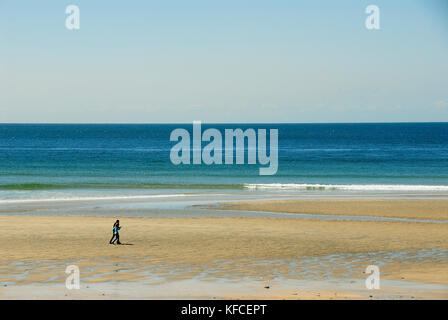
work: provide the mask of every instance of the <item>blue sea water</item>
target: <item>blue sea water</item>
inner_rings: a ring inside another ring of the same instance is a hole
[[[202,124],[203,129],[216,128],[223,132],[227,128],[279,129],[279,162],[277,174],[272,176],[259,176],[259,165],[173,165],[169,156],[171,147],[177,142],[170,142],[170,132],[177,128],[184,128],[192,133],[192,124],[129,124],[0,124],[0,200],[20,198],[51,197],[60,192],[73,195],[81,190],[90,194],[144,194],[155,190],[258,189],[322,190],[373,190],[448,191],[448,123],[371,123],[361,124]]]

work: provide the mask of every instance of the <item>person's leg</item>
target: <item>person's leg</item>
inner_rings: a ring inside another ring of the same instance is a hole
[[[121,244],[120,240],[119,239],[119,233],[117,232],[116,236],[117,244]]]
[[[114,243],[117,239],[117,235],[114,233],[110,241],[110,244],[114,244]]]

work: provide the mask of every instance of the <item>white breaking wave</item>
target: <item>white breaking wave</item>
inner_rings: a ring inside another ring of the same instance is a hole
[[[286,184],[274,183],[272,184],[244,184],[244,188],[255,190],[334,190],[357,191],[448,191],[448,186],[436,185],[432,186],[428,185],[377,185],[372,184],[368,185],[355,185],[357,184],[349,185],[323,184]]]
[[[71,201],[110,200],[116,200],[139,199],[164,198],[184,197],[191,196],[195,196],[197,195],[183,194],[168,194],[166,195],[139,195],[107,196],[98,196],[94,197],[88,196],[66,197],[45,198],[23,199],[10,199],[0,200],[0,204],[9,203],[22,203],[45,202]]]

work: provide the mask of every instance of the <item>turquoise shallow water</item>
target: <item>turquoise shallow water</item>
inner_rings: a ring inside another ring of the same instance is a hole
[[[203,129],[216,128],[222,132],[227,128],[279,129],[279,162],[277,174],[272,176],[259,176],[259,165],[173,165],[169,157],[170,150],[175,143],[170,141],[170,133],[177,128],[184,128],[191,132],[193,124],[157,125],[26,125],[0,124],[0,200],[18,199],[81,197],[174,193],[203,190],[286,190],[300,192],[326,191],[351,192],[426,192],[435,193],[448,191],[448,123],[390,123],[386,124],[235,124],[203,125]]]

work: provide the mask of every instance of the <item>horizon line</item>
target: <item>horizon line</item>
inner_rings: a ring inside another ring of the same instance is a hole
[[[409,124],[442,123],[448,123],[448,121],[389,121],[385,122],[379,121],[371,121],[349,122],[208,122],[200,120],[193,120],[195,121],[201,121],[202,124],[270,124]],[[187,124],[191,124],[194,122],[192,121],[188,122],[0,122],[0,125],[166,125]]]

